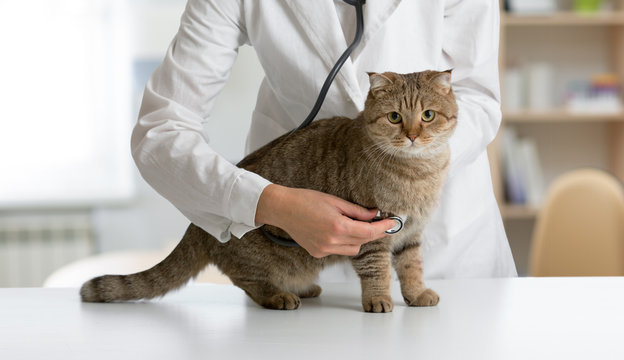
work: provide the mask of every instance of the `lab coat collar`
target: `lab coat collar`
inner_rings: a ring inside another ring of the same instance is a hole
[[[296,19],[300,24],[329,71],[349,45],[346,41],[335,8],[334,0],[317,0],[313,1],[291,0],[285,1],[292,10]],[[365,47],[368,41],[382,26],[402,0],[370,0],[363,6],[364,24],[364,32],[360,43],[351,56],[344,64],[335,80],[354,104],[363,104],[365,94],[359,85],[357,72],[353,62]]]

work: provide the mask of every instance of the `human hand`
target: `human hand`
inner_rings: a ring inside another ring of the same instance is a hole
[[[319,258],[332,254],[353,256],[358,254],[362,245],[368,242],[387,236],[385,232],[395,226],[395,222],[390,219],[369,223],[377,214],[377,209],[367,209],[334,196],[313,190],[292,188],[271,184],[265,188],[258,202],[255,219],[257,224],[266,224],[276,226],[287,232],[296,242],[313,256]]]

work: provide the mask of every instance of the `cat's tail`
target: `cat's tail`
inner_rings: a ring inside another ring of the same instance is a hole
[[[168,292],[182,286],[199,273],[210,261],[211,246],[216,240],[195,225],[191,224],[177,247],[162,261],[150,269],[138,273],[127,275],[107,275],[94,278],[84,283],[80,291],[82,302],[110,302],[148,299],[164,295]]]

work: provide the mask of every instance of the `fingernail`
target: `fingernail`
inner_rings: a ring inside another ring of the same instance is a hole
[[[394,226],[390,229],[386,231],[384,231],[388,234],[394,234],[398,232],[402,229],[403,225],[403,224],[400,220],[396,219],[391,219],[395,221],[395,226]]]
[[[389,230],[395,230],[395,231],[399,229],[402,225],[402,223],[397,220],[394,220],[395,226],[391,229]]]

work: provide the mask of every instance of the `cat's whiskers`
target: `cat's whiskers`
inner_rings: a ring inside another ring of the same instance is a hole
[[[401,153],[402,151],[402,149],[400,148],[396,148],[392,154],[393,159],[398,157],[397,155]]]
[[[386,161],[390,156],[391,153],[390,152],[388,148],[385,149],[384,148],[380,157],[379,157],[377,162],[376,164],[377,168],[381,167]]]
[[[380,147],[380,154],[377,156],[373,165],[374,166],[373,171],[375,171],[389,160],[392,160],[401,149],[399,147],[391,146],[385,144],[385,146]]]
[[[379,142],[374,143],[368,147],[363,149],[363,150],[358,158],[358,162],[359,161],[363,158],[367,161],[373,161],[372,157],[378,154],[378,153],[382,153],[383,151],[382,147],[384,143],[384,141],[377,141]]]
[[[375,171],[378,166],[379,166],[381,158],[387,153],[384,149],[384,141],[380,141],[374,144],[367,148],[362,151],[362,156],[366,158],[366,162],[370,164],[368,171]]]
[[[381,163],[381,159],[385,156],[386,152],[380,148],[377,148],[377,152],[371,154],[371,158],[369,159],[370,165],[369,171],[372,172],[376,172],[378,167]]]

